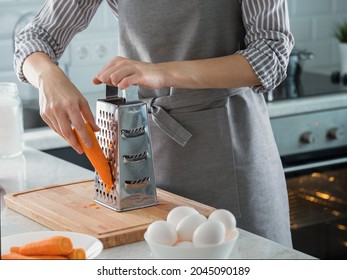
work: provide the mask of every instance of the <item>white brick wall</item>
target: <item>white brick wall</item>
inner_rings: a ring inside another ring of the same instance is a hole
[[[99,92],[102,88],[93,86],[91,82],[92,75],[96,73],[103,65],[117,53],[117,24],[105,1],[99,8],[88,28],[80,34],[76,35],[60,60],[60,66],[71,78],[83,93]],[[0,0],[0,82],[8,81],[13,82],[17,82],[20,88],[20,94],[23,100],[29,100],[37,97],[36,89],[30,86],[19,83],[13,70],[13,43],[12,36],[15,25],[20,16],[31,11],[37,12],[40,8],[44,0]],[[82,60],[80,51],[82,46],[87,49],[87,54]]]
[[[347,20],[347,0],[288,0],[292,31],[296,40],[296,47],[299,49],[305,49],[311,51],[315,54],[314,60],[307,62],[305,66],[307,69],[327,66],[336,68],[339,67],[339,57],[337,40],[333,37],[333,30],[336,24],[344,20]]]
[[[296,39],[296,47],[300,49],[307,49],[315,54],[315,60],[306,63],[305,67],[309,68],[314,67],[334,66],[338,64],[339,59],[337,43],[332,34],[334,25],[341,20],[347,20],[347,0],[288,0],[289,12],[290,12],[292,31]],[[93,87],[90,81],[93,74],[96,73],[105,62],[116,54],[117,50],[117,32],[116,23],[106,3],[103,3],[87,30],[76,36],[67,50],[61,62],[62,67],[84,93],[91,95],[96,92],[100,92],[100,87]],[[0,0],[0,81],[17,81],[13,71],[12,58],[12,32],[16,22],[21,15],[30,11],[38,11],[44,0]],[[38,95],[30,86],[20,85],[21,94],[24,99]],[[97,50],[106,46],[105,52],[99,57],[100,53]],[[82,46],[86,47],[87,53],[83,52]]]

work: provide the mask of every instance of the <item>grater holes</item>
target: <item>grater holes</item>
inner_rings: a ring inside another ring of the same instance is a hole
[[[149,186],[150,182],[150,178],[148,177],[144,177],[144,178],[136,180],[125,180],[125,186],[126,188],[131,190],[132,189],[139,189],[144,188],[148,186]]]
[[[148,155],[147,151],[142,152],[137,154],[127,154],[123,155],[123,161],[126,165],[126,163],[137,162],[144,160],[146,160]]]
[[[121,134],[123,138],[127,138],[136,137],[144,134],[145,132],[145,126],[141,126],[136,128],[130,129],[123,129],[121,130]]]
[[[149,177],[144,177],[144,178],[136,180],[125,180],[125,183],[130,184],[139,184],[144,182],[149,181]]]

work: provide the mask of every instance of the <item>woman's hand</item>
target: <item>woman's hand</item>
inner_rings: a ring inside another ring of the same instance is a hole
[[[54,131],[60,135],[79,153],[84,153],[72,129],[74,127],[81,138],[87,146],[91,146],[91,140],[85,127],[85,122],[89,122],[95,132],[99,130],[87,101],[76,87],[72,83],[61,69],[56,65],[51,62],[47,56],[41,53],[34,53],[26,59],[23,68],[24,74],[29,81],[39,89],[40,114],[42,118]]]
[[[128,59],[119,56],[114,58],[103,67],[98,74],[94,77],[93,82],[95,84],[99,84],[104,83],[104,84],[116,86],[123,90],[124,89],[132,85],[138,85],[150,89],[157,89],[161,88],[165,86],[165,71],[159,66],[162,64],[157,64],[142,62]]]
[[[177,61],[158,63],[149,63],[132,60],[121,57],[116,57],[106,64],[94,78],[92,83],[97,84],[102,83],[119,87],[120,89],[124,89],[132,85],[136,85],[150,89],[158,89],[166,87],[187,88],[191,89],[212,88],[228,88],[261,85],[260,81],[248,61],[242,56],[237,54],[227,56],[207,59],[184,61]]]
[[[94,131],[98,131],[94,118],[87,101],[79,91],[62,72],[56,75],[45,78],[39,87],[40,115],[45,122],[56,132],[60,135],[79,153],[83,153],[82,147],[80,146],[76,137],[72,130],[72,126],[74,127],[87,147],[91,145],[91,140],[85,128],[85,122],[89,122],[91,124]]]

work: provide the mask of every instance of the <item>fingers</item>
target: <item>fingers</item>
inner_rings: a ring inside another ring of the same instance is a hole
[[[86,100],[82,100],[80,104],[80,110],[83,117],[86,123],[87,121],[91,126],[93,130],[95,132],[100,130],[99,126],[96,124],[94,116],[91,110],[87,101]]]
[[[145,88],[152,89],[158,89],[167,86],[167,82],[168,80],[163,67],[156,64],[132,60],[121,57],[116,57],[106,64],[93,79],[93,83],[97,85],[103,83],[107,85],[111,85],[116,86],[123,90],[124,89],[132,85],[137,85]]]
[[[130,67],[116,68],[115,66],[107,69],[103,72],[97,76],[97,78],[100,82],[108,85],[119,86],[119,84],[122,80],[130,77],[135,75],[137,73]]]
[[[133,75],[122,79],[118,84],[118,87],[122,90],[123,90],[129,87],[130,86],[138,84],[138,77],[135,75]]]
[[[54,107],[51,106],[50,108],[44,108],[42,114],[42,118],[53,130],[67,141],[75,151],[82,155],[83,150],[78,141],[72,129],[71,125],[76,126],[80,128],[84,123],[84,120],[79,116],[78,118],[78,110],[70,110],[64,111],[60,106]],[[83,129],[79,129],[79,133],[84,136]],[[84,137],[83,139],[88,143],[89,140]],[[72,123],[78,123],[76,125]]]
[[[93,83],[97,85],[103,83],[109,85],[118,86],[124,79],[129,81],[123,83],[123,87],[125,84],[128,86],[136,83],[140,72],[140,67],[139,69],[140,62],[135,61],[123,58],[124,57],[116,57],[106,64],[93,79]]]
[[[87,147],[91,147],[92,143],[92,140],[89,135],[86,128],[85,121],[90,123],[94,131],[98,131],[99,129],[94,119],[94,117],[90,109],[87,101],[84,99],[80,101],[78,108],[74,110],[68,111],[69,118],[76,131],[83,142]],[[78,141],[75,135],[72,130],[71,125],[68,125],[68,127],[61,127],[63,134],[71,145],[78,153],[83,153],[82,147],[80,146]],[[67,122],[66,121],[62,123],[65,126]]]
[[[93,81],[93,83],[97,85],[100,84],[104,83],[108,85],[113,85],[117,86],[117,84],[112,84],[111,80],[107,77],[105,73],[110,71],[110,67],[111,68],[118,63],[116,62],[120,59],[117,57],[116,57],[106,64],[95,76],[92,81]]]
[[[92,81],[95,85],[98,85],[103,83],[96,77],[94,77]]]
[[[99,129],[94,119],[94,117],[87,101],[84,97],[77,95],[78,98],[71,98],[71,100],[62,99],[58,99],[50,103],[45,100],[40,104],[41,110],[40,114],[42,118],[53,130],[67,141],[75,151],[82,155],[83,150],[77,139],[73,130],[73,126],[86,146],[90,147],[92,142],[85,126],[85,122],[89,122],[91,125],[94,131],[98,131]]]
[[[91,144],[91,140],[87,134],[87,132],[84,126],[84,122],[80,115],[79,116],[78,112],[74,112],[74,113],[68,115],[70,116],[65,115],[59,116],[60,133],[66,140],[71,146],[73,148],[80,154],[82,154],[83,150],[78,141],[74,132],[73,133],[72,125],[76,130],[76,131],[84,142],[88,148]]]

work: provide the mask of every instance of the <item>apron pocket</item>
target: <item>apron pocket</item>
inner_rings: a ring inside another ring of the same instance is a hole
[[[217,208],[229,209],[238,219],[241,215],[239,201],[239,196],[232,138],[233,139],[229,113],[229,98],[225,98],[223,103],[219,102],[218,107],[197,111],[174,113],[169,114],[193,135],[184,147],[182,147],[164,133],[149,117],[152,137],[152,145],[154,156],[155,174],[158,187],[166,189],[169,191]]]

